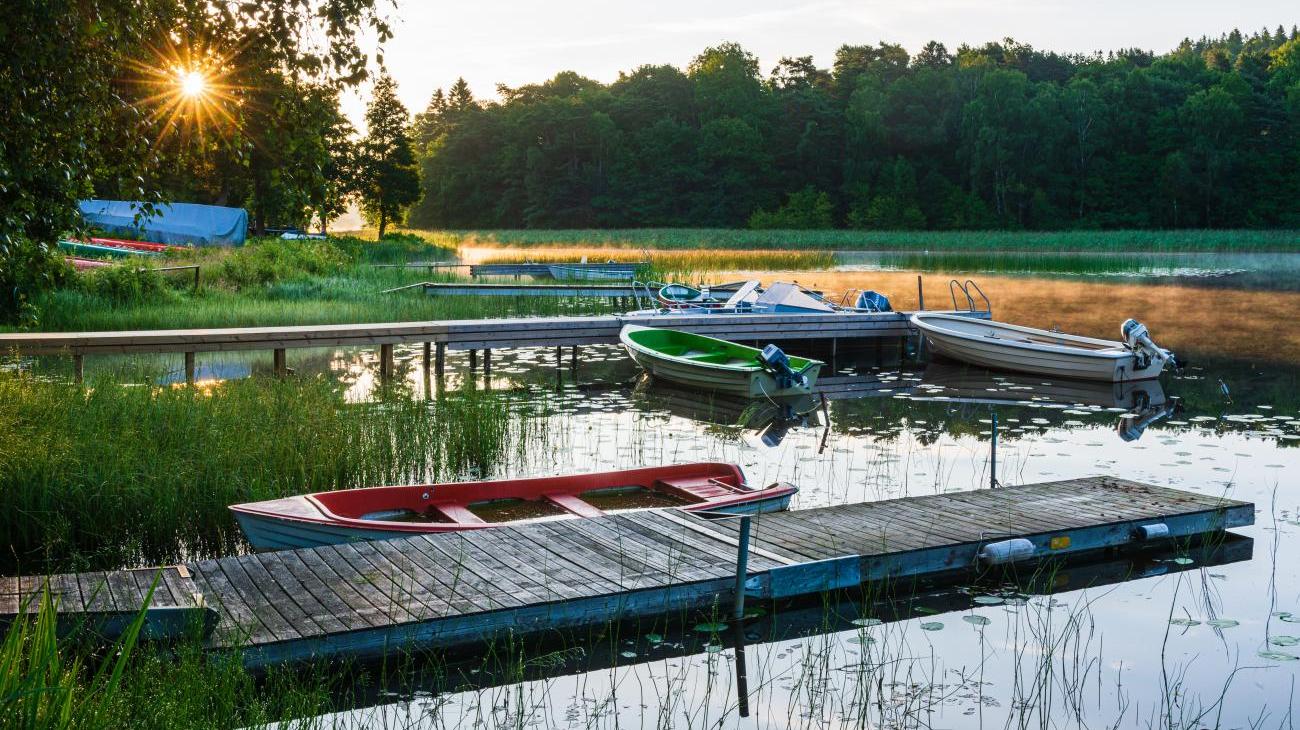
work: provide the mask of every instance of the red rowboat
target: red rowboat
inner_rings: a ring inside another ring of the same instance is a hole
[[[492,481],[379,487],[324,492],[230,506],[252,547],[261,550],[287,549],[366,540],[390,539],[420,534],[473,530],[518,523],[593,517],[636,510],[670,508],[689,511],[738,515],[784,510],[797,488],[781,482],[760,489],[747,485],[738,465],[722,463],[696,463],[576,475]]]
[[[95,237],[90,237],[89,242],[98,245],[142,251],[156,252],[161,253],[170,250],[188,250],[186,246],[176,246],[159,243]]]

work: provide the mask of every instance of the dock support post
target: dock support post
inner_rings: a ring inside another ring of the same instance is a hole
[[[429,342],[424,342],[422,350],[422,366],[427,376],[427,374],[430,369],[432,360],[432,344]]]
[[[478,361],[477,350],[473,349],[469,349],[469,360],[470,368],[471,372],[476,371],[478,365]]]
[[[744,515],[741,519],[738,542],[735,587],[734,592],[733,619],[739,621],[743,618],[744,612],[745,584],[747,576],[747,568],[751,527],[751,517]]]
[[[73,375],[75,383],[80,384],[84,382],[84,356],[78,352],[72,355],[73,365]]]
[[[381,381],[386,383],[392,378],[394,367],[394,345],[390,343],[385,343],[380,345],[380,371]]]
[[[273,352],[274,373],[278,377],[284,377],[287,375],[286,352],[285,348],[276,348]]]
[[[918,274],[917,278],[918,296],[918,311],[921,311],[925,309],[924,302],[924,298],[922,284],[922,276]]]
[[[446,344],[442,342],[435,343],[435,354],[434,367],[436,375],[441,376],[445,374]]]
[[[557,370],[561,369],[563,366],[563,361],[562,346],[556,346],[555,349],[556,366]]]
[[[490,376],[491,372],[491,350],[487,348],[484,348],[483,353],[483,368],[485,376]]]
[[[576,371],[578,366],[579,350],[579,346],[574,345],[571,350],[571,354],[570,369]]]
[[[999,485],[996,477],[997,459],[997,430],[998,426],[997,419],[997,412],[993,411],[991,421],[991,442],[990,465],[990,488],[997,488]]]
[[[184,353],[184,369],[185,379],[187,384],[193,384],[195,380],[196,362],[196,353],[192,351]]]
[[[736,681],[738,714],[742,717],[748,717],[750,713],[748,694],[746,647],[743,624],[737,621],[733,627],[733,638],[736,669]]]

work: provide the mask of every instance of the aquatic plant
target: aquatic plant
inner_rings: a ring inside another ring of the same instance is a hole
[[[511,394],[468,390],[427,402],[393,392],[366,403],[346,403],[342,387],[327,378],[253,378],[200,387],[156,387],[122,384],[107,376],[87,389],[6,371],[0,379],[0,494],[5,502],[0,531],[8,537],[4,574],[77,567],[168,563],[185,556],[226,554],[237,548],[240,538],[226,507],[231,504],[321,490],[487,476],[519,454],[518,441],[533,437],[532,420],[511,417]]]

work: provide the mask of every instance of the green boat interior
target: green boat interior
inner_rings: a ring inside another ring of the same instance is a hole
[[[760,350],[751,347],[694,334],[662,329],[645,329],[630,333],[629,338],[639,344],[663,355],[703,363],[739,367],[762,367],[759,358]],[[798,372],[808,366],[811,361],[805,358],[789,356],[790,366]]]

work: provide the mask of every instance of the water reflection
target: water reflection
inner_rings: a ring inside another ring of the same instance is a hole
[[[840,695],[839,721],[881,721],[891,714],[878,703],[894,704],[916,688],[881,681],[897,674],[895,665],[906,667],[912,682],[947,682],[931,674],[925,654],[898,640],[892,625],[921,634],[939,632],[944,624],[990,626],[992,612],[1047,618],[1056,610],[1075,635],[1085,630],[1086,608],[1062,612],[1062,607],[1113,586],[1251,560],[1253,540],[1231,535],[1223,541],[1109,557],[1097,555],[1000,576],[964,585],[870,586],[796,601],[752,606],[744,622],[728,625],[711,614],[670,614],[642,620],[467,647],[430,656],[407,655],[381,671],[365,666],[337,700],[349,708],[332,719],[354,727],[382,722],[391,727],[452,727],[479,724],[484,699],[507,715],[492,715],[495,721],[527,718],[529,727],[570,727],[574,703],[600,697],[606,689],[634,681],[643,688],[669,688],[681,672],[704,673],[708,687],[681,706],[670,692],[640,692],[639,702],[611,701],[584,718],[584,726],[695,726],[664,710],[714,716],[718,726],[737,726],[755,705],[764,723],[773,722],[773,706],[797,707],[818,694]],[[1010,639],[1012,653],[1033,648],[1032,635]],[[927,714],[949,703],[945,692],[930,696]],[[852,703],[854,693],[880,691],[877,702]],[[827,652],[828,643],[852,648],[846,657]],[[811,718],[794,717],[789,726],[816,726]],[[838,684],[840,677],[850,678],[853,684]],[[978,686],[980,700],[988,690]]]

